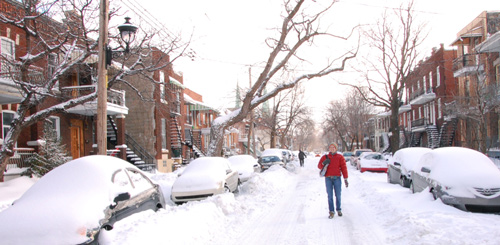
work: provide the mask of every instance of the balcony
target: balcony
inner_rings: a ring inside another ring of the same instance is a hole
[[[458,58],[453,61],[453,67],[454,77],[462,77],[471,75],[484,71],[484,67],[483,65],[478,63],[477,60],[477,54],[467,54]]]
[[[110,115],[128,114],[128,109],[125,105],[125,91],[121,91],[110,89],[108,89],[107,94],[107,114]],[[73,98],[90,94],[96,92],[96,85],[88,85],[84,86],[73,86],[65,87],[61,88],[62,97],[66,99]],[[71,113],[88,116],[92,116],[97,114],[97,97],[95,100],[76,106],[67,110],[70,114]]]
[[[21,80],[20,66],[16,64],[11,64],[4,60],[0,62],[0,104],[11,104],[20,103],[24,99],[24,95],[21,92],[20,86],[14,80]],[[28,73],[27,79],[32,83],[37,84],[42,84],[44,80],[43,73],[43,69],[33,66],[29,68]]]
[[[426,90],[422,89],[415,91],[413,91],[410,95],[410,104],[413,105],[421,105],[431,101],[435,99],[436,98],[436,94],[434,93],[433,88],[427,88]]]
[[[428,118],[422,118],[415,120],[411,122],[411,131],[414,132],[422,132],[426,130],[426,126],[430,124]]]

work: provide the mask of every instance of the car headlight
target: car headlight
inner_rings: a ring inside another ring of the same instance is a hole
[[[96,236],[100,229],[100,228],[89,229],[85,227],[80,227],[77,231],[78,234],[82,236],[86,236],[87,237],[87,241],[86,239],[85,243],[89,243],[95,240],[95,236]]]

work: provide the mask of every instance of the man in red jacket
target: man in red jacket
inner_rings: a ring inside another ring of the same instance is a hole
[[[336,210],[339,216],[342,216],[341,207],[341,176],[343,176],[346,188],[348,187],[348,173],[346,163],[344,157],[340,154],[337,153],[337,144],[332,142],[329,146],[329,153],[321,157],[318,166],[319,170],[323,168],[323,163],[327,157],[330,159],[330,163],[326,171],[325,178],[326,189],[328,197],[329,213],[329,218],[332,219],[335,213],[335,206],[333,202],[333,190],[335,193],[336,203]]]

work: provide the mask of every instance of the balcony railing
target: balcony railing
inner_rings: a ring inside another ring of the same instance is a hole
[[[31,166],[25,161],[29,158],[34,154],[34,149],[32,148],[14,148],[14,154],[13,156],[9,158],[7,165],[7,172],[11,169],[16,169],[27,168]]]
[[[420,127],[425,126],[429,124],[429,119],[427,118],[421,118],[419,119],[413,120],[411,124],[413,129],[415,127]]]
[[[471,74],[474,74],[478,72],[483,70],[484,68],[478,61],[478,54],[466,54],[462,56],[457,58],[453,61],[453,67],[454,77],[459,77]]]
[[[434,89],[432,88],[427,88],[425,89],[421,88],[421,89],[414,91],[410,94],[410,101],[415,99],[419,97],[420,96],[427,94],[431,94],[434,93]]]
[[[74,98],[90,94],[96,91],[96,85],[86,85],[82,86],[73,86],[65,87],[61,88],[61,91],[63,98],[69,99],[70,98]],[[109,89],[107,93],[107,102],[121,106],[125,106],[125,92],[112,89]]]

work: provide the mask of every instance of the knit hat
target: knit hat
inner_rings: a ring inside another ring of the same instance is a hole
[[[338,149],[338,145],[337,144],[333,142],[334,143],[330,143],[329,146],[330,147],[332,145],[334,145],[336,149]]]

